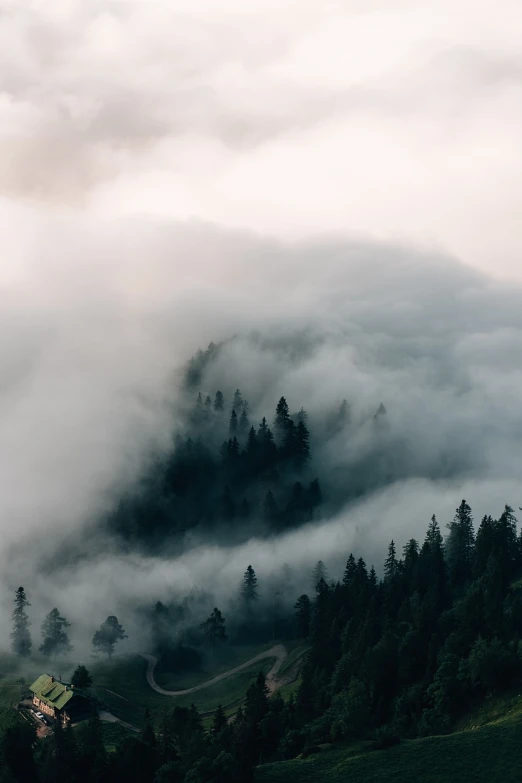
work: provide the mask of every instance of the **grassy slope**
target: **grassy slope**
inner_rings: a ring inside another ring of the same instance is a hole
[[[212,666],[209,660],[205,661],[200,671],[196,672],[183,673],[162,671],[161,666],[156,667],[155,676],[156,682],[163,688],[169,690],[179,690],[192,687],[240,665],[259,654],[274,646],[274,641],[263,645],[248,645],[234,646],[224,645],[220,648],[216,649],[214,666]]]
[[[241,699],[254,676],[261,670],[267,673],[273,665],[273,659],[267,659],[210,687],[189,695],[180,697],[168,697],[157,693],[148,686],[145,676],[147,662],[139,656],[131,655],[116,658],[111,662],[100,662],[91,667],[96,686],[93,690],[99,698],[115,716],[132,725],[140,727],[145,708],[149,708],[154,720],[159,723],[164,715],[165,710],[172,710],[176,705],[189,706],[193,703],[203,712],[214,709],[219,704],[228,705]]]
[[[491,701],[461,724],[460,730],[448,736],[436,736],[403,742],[398,746],[382,751],[372,751],[367,744],[328,747],[318,754],[304,760],[298,759],[281,763],[265,765],[257,769],[256,782],[261,783],[282,783],[290,780],[296,783],[344,783],[347,779],[352,783],[388,783],[392,781],[408,783],[461,783],[464,779],[470,783],[517,783],[522,779],[522,698],[517,695],[501,700]]]

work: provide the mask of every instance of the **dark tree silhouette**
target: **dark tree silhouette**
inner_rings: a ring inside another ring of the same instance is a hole
[[[214,406],[214,410],[218,412],[220,412],[224,411],[224,399],[223,394],[222,392],[218,390],[215,395]]]
[[[95,633],[92,642],[94,650],[101,653],[107,654],[110,660],[112,656],[116,642],[127,638],[127,635],[115,616],[109,616]]]
[[[32,645],[31,635],[29,630],[30,624],[29,618],[26,610],[30,605],[23,587],[19,587],[16,591],[14,600],[15,608],[12,614],[13,630],[11,635],[13,653],[23,657],[29,656]]]
[[[78,665],[73,674],[71,680],[71,684],[76,688],[83,689],[87,689],[91,687],[93,683],[93,679],[89,672],[85,666],[80,664]]]
[[[42,623],[42,643],[39,650],[42,654],[50,657],[55,656],[64,655],[70,652],[72,648],[66,629],[70,627],[70,623],[65,618],[60,615],[59,611],[56,607],[51,610]]]
[[[212,664],[214,664],[215,647],[217,642],[223,641],[227,638],[225,625],[225,621],[219,609],[215,608],[211,614],[200,626],[206,638],[210,641],[212,653]]]
[[[243,603],[246,608],[250,609],[255,601],[258,599],[257,586],[257,578],[253,567],[249,565],[243,576],[243,582],[240,591]]]

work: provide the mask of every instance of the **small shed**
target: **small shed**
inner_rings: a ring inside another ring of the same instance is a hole
[[[77,691],[72,685],[56,680],[53,675],[43,674],[29,687],[33,697],[33,704],[38,710],[54,719],[60,719],[64,725],[71,721],[75,722],[88,717],[91,712],[91,704],[89,698],[84,694]]]

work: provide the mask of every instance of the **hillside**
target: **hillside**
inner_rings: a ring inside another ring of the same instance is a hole
[[[356,743],[339,746],[323,746],[322,751],[307,758],[263,765],[256,770],[256,783],[317,783],[343,783],[348,780],[352,783],[388,783],[392,781],[423,783],[460,783],[465,780],[475,783],[514,783],[520,781],[522,764],[522,698],[518,696],[504,701],[494,701],[479,712],[469,715],[464,722],[466,727],[449,735],[402,741],[400,745],[384,750],[371,750],[371,743]]]

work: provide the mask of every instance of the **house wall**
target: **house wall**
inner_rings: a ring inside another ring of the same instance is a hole
[[[35,695],[33,697],[33,702],[34,706],[38,708],[41,712],[48,715],[52,717],[56,717],[56,711],[54,707],[49,706]]]

